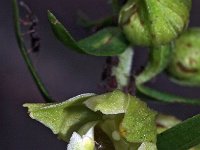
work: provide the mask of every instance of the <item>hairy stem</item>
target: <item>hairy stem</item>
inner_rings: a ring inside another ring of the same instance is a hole
[[[131,74],[132,62],[134,54],[133,48],[132,47],[128,47],[125,51],[125,52],[119,55],[118,56],[119,62],[117,66],[113,66],[112,71],[112,75],[116,77],[117,84],[117,88],[122,90],[129,85],[130,78]]]

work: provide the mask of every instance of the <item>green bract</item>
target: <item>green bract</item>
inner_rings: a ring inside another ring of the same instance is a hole
[[[156,141],[156,127],[155,123],[156,113],[148,108],[146,104],[135,97],[130,96],[129,99],[129,103],[124,117],[122,122],[120,126],[120,132],[121,134],[127,141],[132,142],[139,143],[146,142],[150,142],[155,143]]]
[[[158,46],[159,45],[168,43],[177,37],[187,26],[189,18],[189,14],[191,6],[191,0],[129,0],[124,6],[121,10],[119,18],[119,23],[123,30],[127,38],[132,44],[136,45],[147,46],[154,45]]]
[[[157,132],[156,131],[156,121],[155,123],[156,113],[148,108],[146,104],[135,97],[124,93],[119,90],[115,90],[115,91],[96,96],[93,94],[84,94],[73,98],[61,103],[53,104],[26,104],[23,106],[28,107],[31,118],[35,119],[51,129],[54,134],[58,134],[58,137],[63,140],[70,142],[73,149],[75,139],[78,139],[79,143],[78,142],[79,146],[85,144],[84,138],[87,142],[88,139],[83,137],[83,135],[87,134],[90,129],[96,126],[102,130],[109,138],[116,150],[123,148],[127,150],[134,148],[134,149],[138,148],[141,143],[148,142],[155,144]],[[92,142],[88,144],[92,146]]]
[[[119,90],[114,90],[116,91],[111,92],[96,96],[90,98],[84,102],[87,107],[96,112],[96,111],[100,111],[104,114],[116,114],[125,113],[126,111],[129,99],[129,95],[127,94],[125,94]]]
[[[67,101],[60,103],[50,104],[44,105],[46,104],[27,104],[23,105],[28,108],[30,115],[31,118],[36,120],[40,122],[52,130],[54,134],[58,134],[59,138],[65,141],[69,141],[70,138],[73,132],[76,132],[84,125],[89,122],[96,121],[100,120],[102,115],[98,113],[96,113],[87,108],[80,104],[88,98],[92,96],[94,94],[83,94],[70,99]]]
[[[128,142],[138,143],[147,142],[156,142],[156,127],[155,123],[156,113],[147,107],[147,105],[143,102],[137,98],[128,94],[124,94],[124,93],[118,90],[115,91],[97,96],[95,96],[90,98],[84,102],[88,107],[89,108],[94,111],[98,111],[98,110],[105,114],[118,114],[125,113],[123,118],[118,126],[119,130],[117,131],[121,136],[121,138],[125,138]]]
[[[116,91],[97,96],[92,97],[85,101],[86,105],[91,109],[94,111],[98,110],[105,114],[114,114],[125,113],[120,125],[119,126],[119,132],[121,136],[125,138],[128,142],[140,143],[145,142],[155,142],[156,140],[156,128],[155,121],[156,113],[148,108],[146,104],[135,97],[128,94],[125,94],[118,90],[116,90]]]
[[[187,31],[182,35],[181,35],[179,39],[177,39],[175,43],[175,47],[172,56],[172,60],[169,62],[171,62],[168,67],[168,71],[170,75],[177,80],[179,84],[180,83],[187,85],[200,85],[200,29],[198,28],[192,28]]]

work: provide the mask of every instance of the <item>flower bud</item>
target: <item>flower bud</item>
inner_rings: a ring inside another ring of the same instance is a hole
[[[173,51],[172,58],[168,67],[168,73],[174,78],[181,83],[185,85],[200,85],[200,28],[194,28],[190,29],[180,36],[175,42],[175,46]]]
[[[189,18],[189,14],[191,6],[191,0],[129,0],[122,8],[120,12],[119,21],[120,26],[122,27],[123,31],[127,38],[132,44],[142,46],[152,46],[152,45],[156,46],[168,43],[176,38],[187,26]]]

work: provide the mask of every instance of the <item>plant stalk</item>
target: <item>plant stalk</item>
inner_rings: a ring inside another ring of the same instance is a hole
[[[119,62],[117,66],[113,66],[112,69],[112,75],[116,77],[117,84],[117,88],[121,90],[124,90],[124,88],[129,86],[130,78],[131,76],[132,64],[134,53],[134,51],[132,47],[130,45],[125,51],[125,52],[119,55],[118,56]]]
[[[18,45],[22,56],[32,76],[41,94],[44,98],[46,102],[53,102],[53,100],[48,93],[37,72],[34,67],[28,54],[27,49],[23,40],[21,32],[20,23],[19,11],[18,7],[17,2],[16,0],[13,0],[13,11],[15,33],[16,35]]]

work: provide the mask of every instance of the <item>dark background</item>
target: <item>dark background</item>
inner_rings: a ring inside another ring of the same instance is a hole
[[[100,91],[97,87],[100,80],[100,74],[101,74],[105,59],[104,57],[97,57],[80,55],[68,50],[59,42],[54,38],[47,20],[46,12],[48,9],[54,12],[58,19],[65,24],[75,38],[78,39],[82,38],[90,34],[77,25],[76,21],[77,15],[77,11],[81,10],[88,14],[93,20],[107,15],[111,12],[106,0],[51,0],[45,1],[38,0],[30,1],[26,0],[25,2],[28,3],[40,20],[39,28],[42,44],[41,51],[37,54],[33,55],[33,61],[43,81],[47,87],[51,95],[58,101],[62,101],[82,93],[91,92],[99,93]],[[66,145],[64,142],[57,140],[56,136],[51,133],[51,131],[39,123],[29,118],[26,109],[22,107],[22,104],[30,102],[44,102],[38,91],[28,71],[20,54],[17,46],[13,29],[11,1],[9,0],[0,0],[0,150],[41,150],[45,149],[52,150],[66,149]],[[154,108],[162,112],[175,115],[181,119],[185,119],[194,115],[200,112],[200,107],[189,106],[177,104],[161,104],[153,102],[149,104]],[[200,97],[200,88],[184,88],[171,83],[166,77],[166,75],[160,75],[152,85],[160,89],[186,96],[193,97]],[[191,14],[191,19],[190,26],[200,26],[200,1],[193,1],[193,8]],[[147,57],[146,50],[139,48],[136,52],[134,67],[144,64]]]

